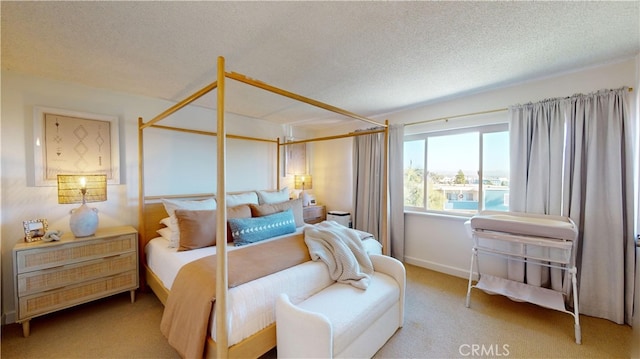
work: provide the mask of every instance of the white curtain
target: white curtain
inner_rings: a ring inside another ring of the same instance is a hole
[[[353,149],[354,197],[353,201],[354,205],[354,213],[353,224],[354,228],[373,234],[379,241],[381,238],[382,229],[381,214],[382,194],[384,190],[382,182],[383,178],[384,158],[384,133],[374,133],[365,135],[355,136]]]
[[[510,122],[510,198],[509,207],[511,211],[556,215],[561,215],[562,171],[564,139],[564,116],[560,100],[547,100],[542,102],[509,108]],[[539,266],[530,262],[526,264],[526,275],[524,263],[517,261],[508,261],[508,279],[539,286],[551,287],[555,290],[559,290],[563,287],[561,270],[557,269],[552,269],[553,274],[550,279],[548,267]]]
[[[517,211],[569,215],[579,228],[579,245],[577,249],[579,284],[579,308],[581,313],[608,319],[620,324],[631,323],[635,259],[633,237],[633,181],[634,165],[633,122],[628,116],[627,87],[568,98],[551,100],[511,108],[511,165],[510,210]],[[532,278],[532,285],[538,278],[538,273],[526,267],[525,282]],[[541,272],[542,285],[546,276]]]
[[[598,92],[594,94],[575,96],[570,99],[567,127],[567,154],[565,168],[564,213],[575,221],[582,235],[579,263],[579,304],[581,313],[609,319],[617,323],[630,323],[633,307],[633,291],[635,258],[634,245],[633,175],[635,163],[634,158],[632,120],[628,117],[627,87],[615,90]]]
[[[390,252],[391,256],[401,261],[404,261],[404,178],[403,172],[404,126],[402,123],[397,125],[390,125],[389,130],[389,199],[390,209],[389,218],[390,240]]]
[[[387,241],[385,245],[388,249],[390,255],[400,260],[404,260],[404,223],[403,182],[403,161],[404,125],[390,125],[389,130],[389,151],[388,188],[384,188],[383,184],[384,158],[384,133],[362,135],[354,137],[353,155],[354,175],[354,228],[371,233],[380,240],[385,237],[382,233],[382,211],[388,211]],[[382,206],[382,195],[386,190],[388,201],[387,209]]]

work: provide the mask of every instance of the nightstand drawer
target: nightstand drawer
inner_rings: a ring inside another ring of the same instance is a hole
[[[76,283],[105,277],[128,271],[137,270],[137,255],[134,251],[129,253],[53,268],[45,270],[26,273],[18,275],[18,294],[20,297],[34,293],[46,291],[59,288]]]
[[[26,251],[18,251],[16,257],[16,266],[18,274],[32,271],[45,269],[78,262],[136,251],[137,241],[137,234],[130,234],[109,238],[104,238],[87,241],[82,240],[75,243],[69,243],[63,246],[58,246],[44,247]]]
[[[66,287],[58,290],[44,292],[19,298],[19,319],[22,320],[41,314],[73,306],[77,304],[104,297],[111,294],[115,294],[130,289],[134,289],[138,287],[137,280],[138,276],[137,271],[130,271],[109,277],[97,279],[93,281],[82,283],[78,285]]]
[[[314,206],[303,207],[303,218],[304,222],[311,224],[318,223],[324,221],[326,217],[325,211],[325,207],[321,205],[312,205]]]

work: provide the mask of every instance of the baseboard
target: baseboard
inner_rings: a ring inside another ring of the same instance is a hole
[[[469,270],[450,266],[444,264],[411,257],[405,255],[404,261],[409,264],[414,265],[435,271],[461,278],[468,279],[469,275]],[[477,280],[478,276],[475,272],[472,279]]]

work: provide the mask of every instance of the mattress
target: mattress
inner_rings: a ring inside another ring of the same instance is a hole
[[[483,211],[470,219],[470,225],[473,230],[477,230],[501,232],[530,236],[550,238],[562,240],[574,241],[577,237],[577,229],[573,221],[567,217],[527,213],[513,212]]]
[[[274,304],[277,297],[280,293],[287,293],[295,305],[333,283],[325,264],[321,262],[314,262],[310,261],[230,289],[227,296],[229,328],[228,333],[229,346],[235,344],[275,322]],[[180,268],[190,262],[216,253],[216,247],[208,247],[195,250],[178,252],[176,248],[169,248],[167,240],[159,237],[148,242],[145,250],[148,266],[162,282],[166,288],[170,288]],[[381,244],[372,238],[363,240],[367,253],[381,254]],[[215,339],[215,311],[211,319],[210,328],[214,341]],[[234,250],[238,248],[229,243],[228,250]],[[297,231],[302,231],[304,227],[300,227]]]

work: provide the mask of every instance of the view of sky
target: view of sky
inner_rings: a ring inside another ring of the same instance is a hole
[[[479,166],[478,150],[479,138],[478,133],[464,133],[460,134],[429,137],[428,165],[429,170],[444,174],[456,173],[461,169],[468,174],[475,173]],[[509,145],[508,132],[496,132],[484,134],[484,166],[485,176],[508,176],[509,170]],[[404,161],[404,168],[411,166],[415,168],[424,168],[424,141],[418,140],[405,142]]]

